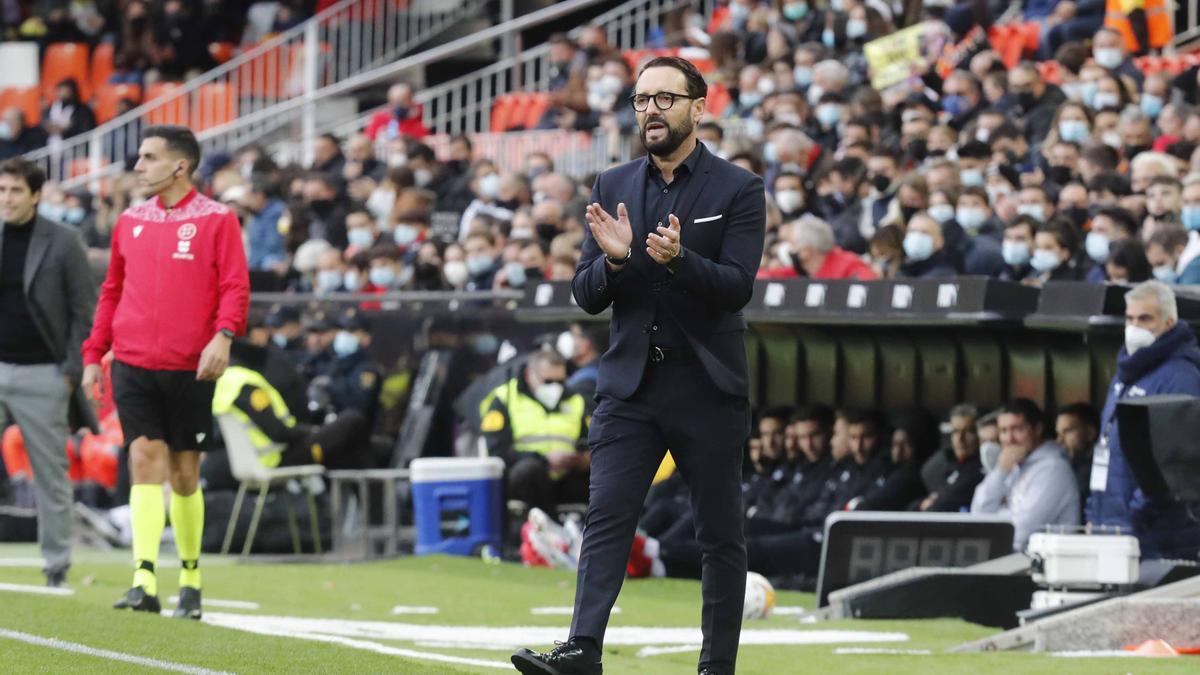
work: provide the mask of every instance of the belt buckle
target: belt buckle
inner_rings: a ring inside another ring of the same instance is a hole
[[[650,355],[650,361],[653,363],[660,363],[664,361],[666,356],[664,350],[660,347],[652,345]]]

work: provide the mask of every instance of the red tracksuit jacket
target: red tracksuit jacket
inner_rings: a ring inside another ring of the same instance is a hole
[[[166,209],[157,196],[122,213],[115,224],[111,244],[111,259],[101,291],[90,337],[82,345],[83,364],[98,363],[111,346],[116,359],[131,366],[154,370],[196,371],[202,350],[219,330],[227,329],[239,335],[244,331],[249,301],[249,277],[239,221],[231,209],[192,190],[171,209]]]

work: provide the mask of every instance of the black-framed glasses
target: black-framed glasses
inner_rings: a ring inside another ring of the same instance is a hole
[[[684,94],[669,92],[659,92],[653,95],[647,94],[637,94],[629,98],[630,102],[634,110],[638,112],[643,112],[647,110],[651,99],[653,99],[658,110],[662,111],[666,111],[671,109],[677,99],[686,99],[693,100],[700,97],[695,97]]]

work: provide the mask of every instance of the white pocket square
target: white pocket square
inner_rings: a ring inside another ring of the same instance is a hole
[[[723,214],[719,214],[715,215],[702,218],[693,219],[693,223],[696,224],[714,221],[719,219],[723,217]]]

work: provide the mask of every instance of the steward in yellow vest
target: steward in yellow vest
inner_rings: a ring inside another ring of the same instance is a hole
[[[480,405],[481,433],[488,455],[503,458],[508,468],[508,498],[522,501],[552,514],[559,504],[570,502],[586,502],[590,456],[586,450],[588,422],[584,398],[579,394],[565,395],[566,363],[556,351],[544,349],[532,354],[522,374],[491,390]]]

